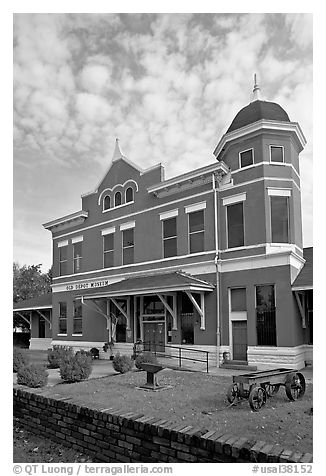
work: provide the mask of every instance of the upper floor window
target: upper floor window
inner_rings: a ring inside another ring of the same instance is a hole
[[[254,160],[254,153],[252,148],[247,150],[246,150],[239,153],[240,167],[241,168],[249,166],[253,164]]]
[[[125,198],[126,203],[133,202],[134,200],[134,192],[132,188],[130,187],[129,187],[126,189]]]
[[[104,198],[103,205],[103,209],[106,210],[110,209],[111,207],[111,197],[108,195],[107,194]]]
[[[166,258],[178,255],[177,254],[177,221],[176,217],[173,217],[162,221],[163,225],[163,257]]]
[[[103,260],[104,268],[114,267],[114,233],[110,233],[103,236],[103,253],[104,255]]]
[[[59,334],[67,334],[67,303],[65,302],[59,302]]]
[[[129,228],[122,231],[123,251],[123,265],[130,264],[134,263],[134,230],[133,228]]]
[[[244,246],[244,226],[243,205],[243,201],[238,203],[231,204],[227,206],[227,234],[228,248],[231,248]]]
[[[205,230],[204,225],[204,210],[199,210],[188,214],[189,226],[189,252],[194,253],[204,251],[204,234]]]
[[[283,163],[284,161],[284,148],[281,146],[270,146],[270,161],[272,162]]]
[[[73,244],[73,272],[76,273],[81,272],[82,268],[82,241],[80,241]]]
[[[289,205],[287,196],[270,196],[271,204],[271,233],[272,243],[289,243]]]
[[[60,246],[59,249],[59,275],[62,276],[67,274],[68,256],[68,246],[66,245],[64,246]]]
[[[73,325],[73,334],[82,334],[82,305],[80,300],[75,300],[74,302],[74,306]]]
[[[121,191],[120,193],[119,191],[115,193],[114,200],[114,206],[116,207],[121,205],[122,203],[122,198]]]

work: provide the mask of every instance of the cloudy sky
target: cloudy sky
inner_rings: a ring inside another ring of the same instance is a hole
[[[42,264],[45,271],[51,266],[51,234],[42,228],[42,223],[81,209],[80,195],[94,189],[108,167],[113,153],[115,138],[119,137],[122,150],[128,158],[145,168],[161,162],[165,165],[166,178],[214,162],[213,150],[238,110],[250,102],[254,72],[258,75],[263,98],[281,104],[292,120],[300,123],[308,143],[300,158],[302,189],[304,246],[312,245],[312,14],[200,14],[14,14],[14,260],[22,264]]]

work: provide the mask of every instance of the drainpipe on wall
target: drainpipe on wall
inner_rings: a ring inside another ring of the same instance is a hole
[[[216,334],[217,342],[217,366],[219,367],[220,363],[219,356],[220,352],[221,340],[220,317],[220,290],[219,267],[219,251],[218,228],[218,213],[217,209],[218,205],[217,195],[218,193],[218,189],[216,186],[216,179],[219,180],[213,172],[212,177],[212,181],[214,197],[214,214],[215,236],[215,255],[216,279],[216,318],[217,330]]]

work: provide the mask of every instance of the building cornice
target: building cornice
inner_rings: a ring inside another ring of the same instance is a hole
[[[163,197],[175,193],[207,183],[213,180],[211,174],[217,172],[222,174],[223,176],[229,173],[229,169],[227,165],[222,161],[221,162],[215,163],[209,165],[181,175],[172,178],[155,185],[148,187],[147,191],[149,194],[153,194],[156,196]]]
[[[295,122],[282,122],[262,119],[251,124],[243,127],[234,131],[224,134],[221,139],[217,146],[213,152],[216,158],[218,157],[224,148],[227,143],[253,133],[260,131],[271,131],[275,132],[279,131],[284,132],[294,133],[297,139],[302,151],[306,144],[305,137],[299,124]]]
[[[61,231],[65,229],[80,225],[85,221],[88,216],[88,211],[81,210],[72,214],[51,221],[43,224],[43,227],[48,230],[58,232],[56,231]]]

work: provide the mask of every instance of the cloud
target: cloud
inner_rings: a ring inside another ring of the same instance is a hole
[[[81,86],[88,92],[97,94],[101,93],[104,89],[108,87],[111,74],[111,72],[106,66],[100,65],[89,65],[85,66],[81,72]]]

